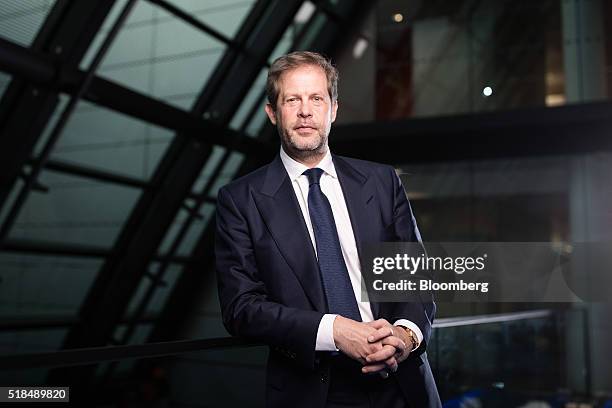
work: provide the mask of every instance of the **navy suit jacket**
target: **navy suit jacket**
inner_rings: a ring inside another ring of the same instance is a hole
[[[329,385],[329,365],[320,352],[315,352],[316,337],[320,320],[327,310],[315,252],[290,179],[278,155],[273,162],[221,188],[218,194],[217,211],[216,266],[223,323],[231,334],[263,342],[270,346],[266,380],[266,402],[269,407],[324,407]],[[421,241],[408,200],[398,177],[391,166],[331,155],[345,199],[359,252],[365,243],[391,241]],[[425,337],[421,346],[404,361],[394,375],[413,407],[437,407],[441,404],[425,352],[435,312],[435,305],[432,298],[408,303],[371,303],[374,319],[384,318],[392,323],[399,318],[410,320],[418,325]]]

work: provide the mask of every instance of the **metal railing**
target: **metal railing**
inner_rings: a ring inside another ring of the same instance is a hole
[[[223,337],[217,338],[173,341],[131,345],[93,347],[38,353],[29,353],[0,356],[0,370],[74,366],[132,359],[148,358],[172,356],[191,352],[260,346],[265,344],[237,337]],[[532,311],[445,318],[439,318],[433,325],[433,329],[492,323],[501,323],[505,322],[540,318],[553,316],[554,310],[536,310]]]

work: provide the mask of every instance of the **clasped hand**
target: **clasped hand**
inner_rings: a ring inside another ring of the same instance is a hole
[[[362,363],[362,373],[369,373],[387,370],[394,372],[398,369],[398,364],[406,359],[413,348],[412,340],[404,328],[392,325],[384,319],[365,323],[338,316],[334,321],[334,340],[338,349],[348,356]]]

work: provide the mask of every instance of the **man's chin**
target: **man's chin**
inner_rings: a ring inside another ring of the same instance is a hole
[[[290,143],[288,147],[290,151],[294,154],[299,157],[309,157],[326,153],[326,146],[323,144],[302,144]]]
[[[291,147],[295,150],[305,152],[315,152],[321,149],[323,145],[319,137],[316,141],[307,142],[300,140],[292,139],[290,142]]]
[[[321,149],[321,145],[317,145],[311,146],[313,145],[308,145],[304,146],[294,145],[294,150],[302,152],[315,152]]]

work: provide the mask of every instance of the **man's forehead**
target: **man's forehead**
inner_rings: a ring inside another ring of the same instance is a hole
[[[305,87],[318,86],[322,88],[315,91],[327,91],[327,78],[324,71],[321,67],[314,65],[302,65],[284,72],[280,77],[279,80],[281,87],[280,91],[283,92],[295,91]],[[303,76],[297,80],[296,80],[295,75]]]

